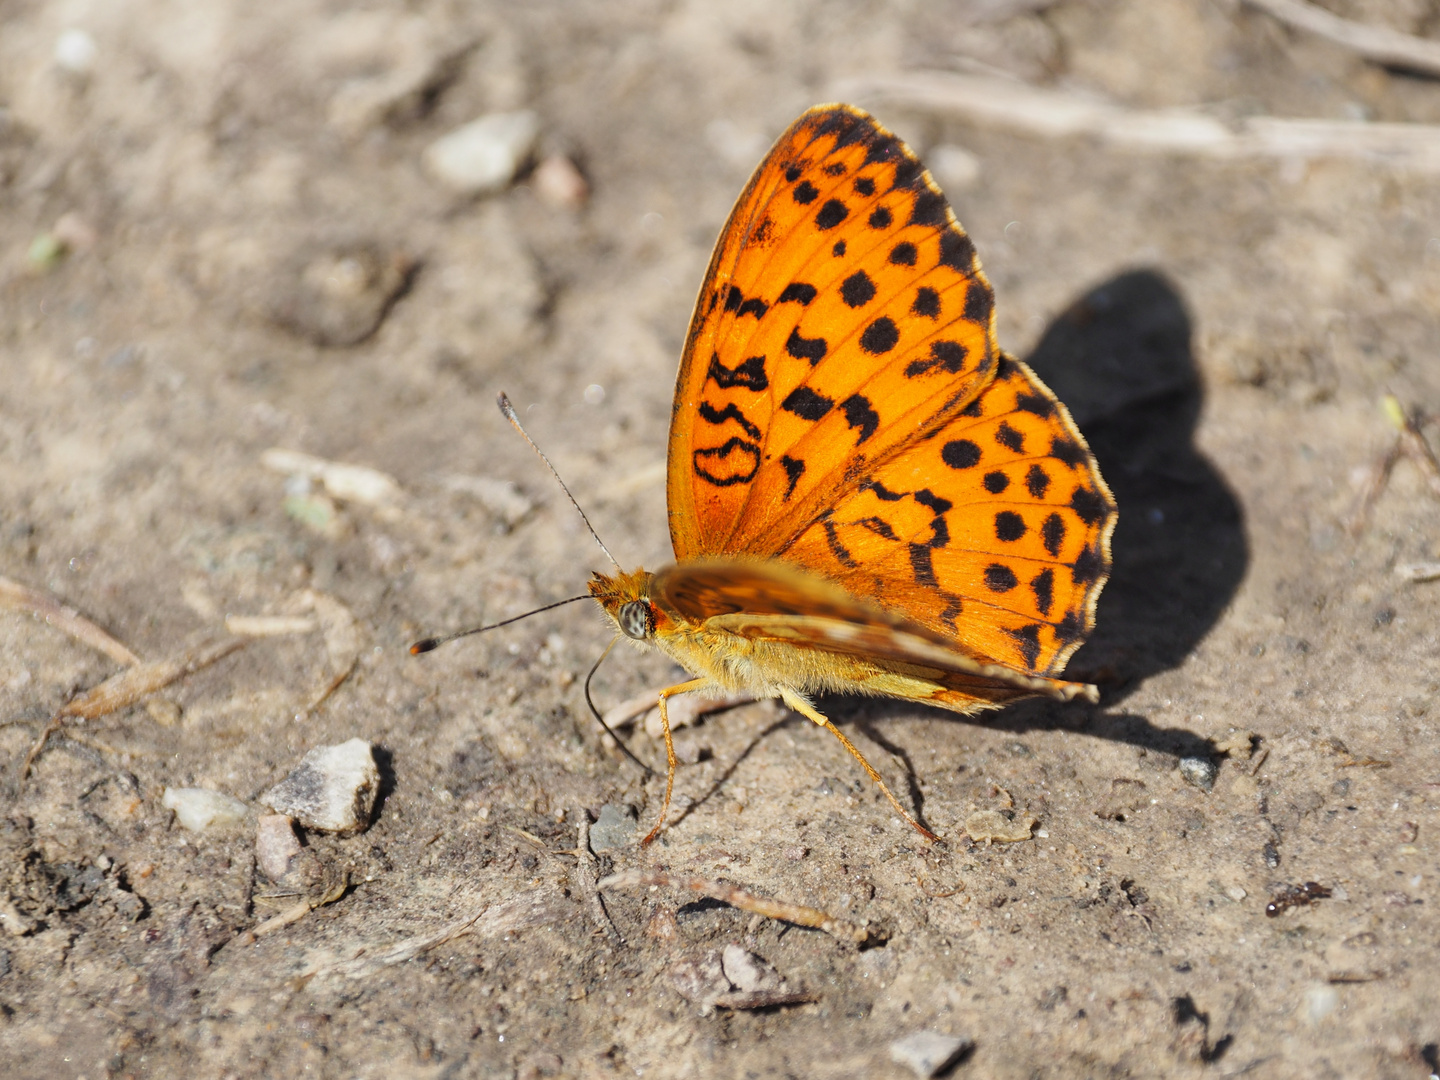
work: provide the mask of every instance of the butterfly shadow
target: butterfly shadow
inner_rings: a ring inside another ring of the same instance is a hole
[[[1203,388],[1192,350],[1192,323],[1180,292],[1163,275],[1150,269],[1122,273],[1085,293],[1051,323],[1027,362],[1066,404],[1095,455],[1119,506],[1119,522],[1112,540],[1113,570],[1099,601],[1095,631],[1067,665],[1066,676],[1100,685],[1103,705],[1099,710],[1042,700],[1026,701],[978,719],[987,726],[1020,734],[1029,730],[1070,729],[1173,756],[1204,756],[1214,752],[1210,741],[1191,731],[1156,726],[1146,717],[1116,709],[1154,675],[1178,667],[1213,627],[1237,591],[1250,559],[1240,502],[1211,461],[1195,446],[1194,435],[1203,404]],[[861,726],[895,708],[858,701],[841,713]]]

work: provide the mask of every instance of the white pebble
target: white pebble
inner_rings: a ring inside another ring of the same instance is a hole
[[[83,30],[71,29],[62,33],[56,41],[53,57],[56,64],[66,70],[76,74],[86,74],[91,70],[98,55],[98,46],[92,37]]]
[[[450,188],[466,194],[481,194],[500,190],[510,183],[534,145],[539,129],[536,113],[524,111],[490,114],[453,130],[435,141],[424,151],[423,162],[433,177]]]
[[[926,157],[930,171],[942,188],[949,190],[959,190],[968,188],[975,184],[981,173],[981,161],[975,154],[959,146],[951,144],[941,144],[931,149]]]
[[[231,796],[214,790],[199,788],[167,788],[162,797],[162,806],[175,812],[178,823],[188,831],[201,832],[213,827],[225,827],[234,825],[243,820],[247,812],[246,804]]]
[[[892,1061],[910,1067],[921,1080],[927,1080],[943,1071],[972,1044],[972,1040],[931,1031],[921,1031],[890,1043],[890,1056]]]
[[[1339,995],[1335,988],[1327,984],[1314,984],[1305,991],[1305,1002],[1307,1018],[1311,1024],[1317,1024],[1334,1012],[1339,1002]]]
[[[261,798],[278,813],[288,815],[306,828],[328,832],[355,832],[368,826],[380,780],[370,744],[363,739],[355,738],[340,745],[312,749],[287,777]]]

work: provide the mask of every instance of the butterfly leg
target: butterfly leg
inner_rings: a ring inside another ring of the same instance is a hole
[[[674,695],[701,689],[710,684],[710,679],[698,678],[661,690],[658,695],[658,706],[667,755],[667,771],[666,790],[659,819],[654,827],[641,841],[642,846],[649,845],[662,829],[671,799],[673,788],[673,781],[677,764],[668,716],[668,698]]]
[[[940,841],[939,837],[916,821],[904,808],[890,790],[878,772],[873,768],[860,751],[834,724],[802,696],[792,691],[782,688],[779,693],[786,705],[832,733],[857,760],[891,803],[897,812],[918,832],[930,841]]]

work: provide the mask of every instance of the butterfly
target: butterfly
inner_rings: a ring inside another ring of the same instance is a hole
[[[647,844],[661,831],[677,768],[666,703],[675,694],[713,689],[776,699],[834,734],[911,826],[931,840],[937,837],[912,817],[853,743],[811,701],[826,691],[878,695],[971,713],[1033,695],[1098,701],[1097,688],[1058,677],[1093,625],[1096,600],[1108,576],[1116,505],[1084,440],[1063,405],[1026,365],[999,350],[992,290],[942,192],[907,146],[858,107],[825,104],[807,111],[782,135],[751,177],[721,232],[697,300],[678,372],[668,445],[667,498],[674,564],[653,572],[594,573],[588,590],[623,637],[666,654],[695,677],[657,693],[668,766],[664,804]]]

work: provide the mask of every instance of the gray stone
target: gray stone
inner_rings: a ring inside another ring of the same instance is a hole
[[[539,130],[538,119],[532,111],[490,114],[453,130],[435,141],[424,152],[424,164],[433,177],[454,190],[472,195],[499,191],[509,184],[533,148]]]
[[[341,833],[361,831],[368,826],[380,780],[370,744],[362,739],[356,738],[335,746],[317,748],[309,752],[291,774],[263,796],[263,801],[278,813],[289,816],[306,828],[320,831]]]
[[[1214,762],[1205,757],[1186,757],[1180,759],[1177,767],[1183,778],[1190,784],[1207,792],[1212,790],[1218,773],[1218,768]]]
[[[920,1031],[890,1043],[891,1061],[910,1067],[921,1080],[928,1080],[942,1072],[955,1062],[959,1056],[973,1045],[973,1040],[930,1031]]]
[[[597,821],[590,829],[590,843],[593,851],[612,850],[622,848],[631,843],[637,826],[634,810],[627,805],[605,804],[600,810]]]

